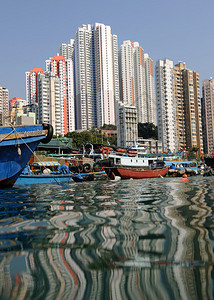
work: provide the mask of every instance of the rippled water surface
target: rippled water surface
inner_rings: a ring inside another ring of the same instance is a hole
[[[21,187],[0,191],[0,299],[137,299],[213,299],[214,225],[213,209],[214,191],[214,177],[191,177],[187,183],[178,178],[164,178],[144,180],[110,181],[101,181],[56,185],[40,185]]]

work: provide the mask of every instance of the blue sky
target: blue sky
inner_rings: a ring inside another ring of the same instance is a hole
[[[83,24],[93,24],[97,22],[111,26],[112,33],[118,35],[118,48],[124,40],[138,41],[155,63],[159,59],[169,58],[173,60],[174,64],[180,61],[186,62],[187,67],[199,73],[200,81],[214,77],[214,37],[213,33],[214,9],[214,0],[182,0],[178,1],[172,0],[93,0],[59,0],[7,0],[1,1],[0,34],[0,55],[1,59],[0,66],[0,85],[9,89],[9,98],[18,97],[25,99],[25,72],[37,67],[45,68],[45,60],[57,54],[60,44],[74,37],[76,29]]]

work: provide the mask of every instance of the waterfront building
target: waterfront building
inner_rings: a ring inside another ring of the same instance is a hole
[[[156,124],[155,106],[154,85],[154,81],[153,62],[149,55],[144,53],[144,49],[140,46],[138,42],[128,41],[124,41],[120,48],[120,84],[121,98],[122,102],[127,104],[136,106],[137,110],[138,119],[138,123],[143,123],[150,122]]]
[[[204,80],[202,83],[202,97],[201,101],[202,107],[202,115],[203,135],[203,139],[204,151],[205,153],[210,155],[213,153],[214,147],[214,79],[207,79],[209,80]]]
[[[38,74],[43,74],[43,72],[44,72],[42,68],[35,68],[29,72],[26,72],[26,100],[27,104],[39,103],[38,102],[37,83],[37,78]]]
[[[117,130],[117,145],[120,147],[133,147],[138,138],[137,121],[137,110],[135,106],[127,104],[125,104],[121,102],[117,102],[116,105],[116,110]]]
[[[50,60],[46,60],[46,71],[54,73],[60,80],[60,111],[61,127],[60,134],[65,135],[68,131],[68,124],[67,109],[68,105],[67,100],[66,76],[66,65],[65,58],[62,56],[56,56],[53,58],[48,59]]]
[[[61,95],[60,91],[61,85],[60,79],[56,74],[55,72],[46,72],[43,74],[39,74],[38,77],[38,87],[39,111],[39,115],[38,119],[39,123],[48,123],[52,125],[53,126],[54,134],[57,135],[62,134],[62,130],[61,109],[62,109],[61,104]]]
[[[0,87],[0,125],[2,126],[7,120],[9,112],[9,93],[8,89],[1,86]]]
[[[174,66],[174,90],[175,98],[176,120],[176,132],[178,149],[183,149],[185,146],[188,150],[194,147],[200,148],[203,152],[202,133],[201,112],[200,93],[199,78],[199,74],[193,71],[186,68],[186,63],[180,62]]]
[[[164,60],[158,60],[155,67],[156,85],[156,99],[157,117],[158,133],[158,137],[162,142],[164,152],[169,152],[167,151],[176,152],[177,150],[176,123],[175,106],[174,86],[173,73],[173,61],[167,59]]]

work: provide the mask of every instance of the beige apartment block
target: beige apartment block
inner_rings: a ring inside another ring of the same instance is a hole
[[[204,80],[202,84],[202,102],[201,100],[202,106],[202,118],[203,130],[203,134],[204,152],[208,154],[212,154],[214,149],[214,79],[210,79],[208,80]]]
[[[175,99],[176,121],[177,139],[178,145],[178,149],[186,148],[190,149],[194,147],[199,148],[203,151],[202,130],[201,110],[200,95],[199,74],[191,70],[187,69],[185,63],[180,62],[174,66],[174,81]]]

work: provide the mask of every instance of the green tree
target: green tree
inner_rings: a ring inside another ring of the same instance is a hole
[[[152,123],[146,122],[148,123],[138,123],[138,136],[141,137],[145,138],[146,139],[152,138],[154,139],[158,139],[158,131],[157,126],[156,126]]]

